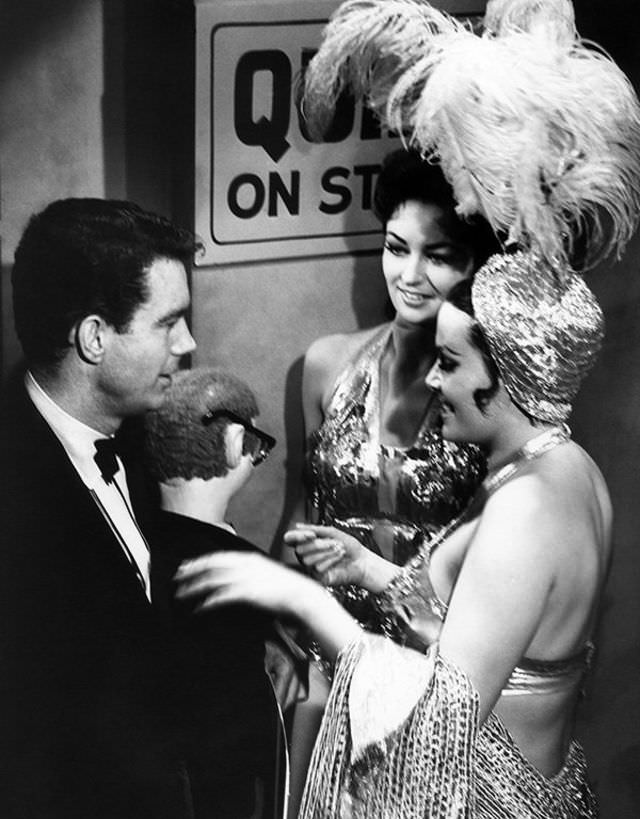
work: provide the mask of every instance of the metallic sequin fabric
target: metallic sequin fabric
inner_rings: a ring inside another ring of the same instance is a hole
[[[389,669],[399,664],[389,657],[388,639],[370,635],[346,648],[341,655],[311,762],[299,819],[489,819],[597,819],[597,805],[588,784],[584,754],[578,744],[572,741],[561,769],[552,777],[543,776],[522,754],[498,716],[493,714],[478,728],[478,695],[465,674],[438,654],[422,694],[396,728],[362,748],[353,730],[354,722],[367,725],[367,734],[376,736],[375,724],[385,717],[385,696],[391,709],[406,685],[407,662],[414,661],[424,673],[424,655],[396,646],[396,650],[408,654],[396,679],[391,681]],[[384,685],[379,685],[379,696],[371,699],[353,697],[353,684],[364,652],[370,652],[367,673],[382,668]],[[376,640],[382,651],[376,656]]]
[[[472,298],[475,316],[486,338],[506,389],[515,404],[536,419],[554,423],[565,421],[571,412],[571,405],[581,382],[593,365],[601,346],[604,332],[603,314],[594,295],[580,276],[566,271],[559,275],[535,254],[519,252],[495,255],[476,273],[472,290]]]
[[[384,326],[358,354],[338,378],[323,424],[310,438],[307,462],[307,483],[311,502],[320,523],[335,525],[353,535],[375,552],[385,551],[397,564],[404,564],[418,551],[423,539],[441,528],[463,509],[473,494],[484,474],[484,461],[477,448],[444,441],[439,432],[439,408],[435,395],[426,408],[424,419],[414,445],[406,449],[386,446],[379,441],[379,375],[380,359],[389,340],[390,328]],[[371,630],[379,630],[368,604],[368,594],[354,587],[348,587],[339,593],[350,611]]]
[[[429,540],[424,540],[417,554],[407,562],[383,591],[374,597],[382,633],[401,644],[423,652],[437,641],[447,613],[447,604],[438,597],[430,578],[430,560],[433,553],[465,519],[465,510]],[[594,645],[589,641],[580,652],[571,657],[553,661],[544,661],[523,657],[512,673],[502,693],[509,696],[518,693],[551,693],[578,688],[590,663]],[[525,443],[505,465],[486,476],[481,489],[488,498],[508,481],[524,463],[540,457],[550,450],[570,440],[571,434],[567,425],[546,430]]]

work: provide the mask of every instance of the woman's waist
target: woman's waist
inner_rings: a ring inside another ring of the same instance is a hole
[[[515,698],[502,694],[485,726],[484,731],[495,736],[496,730],[495,722],[499,722],[503,732],[502,739],[510,749],[511,755],[520,758],[524,765],[547,779],[557,776],[567,764],[572,746],[577,689],[567,689],[548,693],[536,693],[532,691],[525,696]]]

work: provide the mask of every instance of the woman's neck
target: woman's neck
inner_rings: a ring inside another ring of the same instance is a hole
[[[425,382],[426,375],[433,363],[435,353],[434,346],[435,325],[413,325],[396,319],[391,326],[389,342],[380,363],[379,403],[380,439],[384,444],[407,447],[413,444],[423,422],[431,393]]]
[[[389,370],[393,376],[393,380],[398,382],[395,386],[401,388],[403,384],[411,383],[418,376],[425,376],[432,365],[435,355],[435,321],[422,325],[411,324],[396,317],[391,325],[391,329],[388,356],[390,365]]]
[[[497,471],[517,457],[522,447],[545,432],[555,427],[551,424],[542,424],[534,426],[526,419],[519,423],[505,423],[489,448],[487,455],[487,464],[489,472]]]

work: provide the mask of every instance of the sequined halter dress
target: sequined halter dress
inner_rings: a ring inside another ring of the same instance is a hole
[[[415,555],[424,539],[439,530],[464,508],[484,475],[484,460],[476,447],[444,441],[439,430],[439,409],[435,393],[430,396],[414,445],[407,448],[384,445],[380,439],[380,362],[389,342],[392,327],[387,324],[360,349],[338,377],[322,425],[309,438],[306,476],[307,490],[318,523],[337,526],[355,536],[370,549],[402,565]],[[368,593],[353,587],[344,587],[339,595],[352,614],[371,630],[379,630],[367,603]]]

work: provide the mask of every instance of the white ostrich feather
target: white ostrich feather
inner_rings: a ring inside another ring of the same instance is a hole
[[[435,35],[442,31],[463,30],[463,25],[448,15],[434,9],[427,3],[417,3],[412,0],[347,0],[334,13],[325,29],[321,47],[305,70],[303,108],[310,132],[319,137],[331,121],[338,99],[344,90],[350,90],[356,97],[365,96],[369,107],[378,112],[385,108],[389,92],[395,82],[431,48]]]
[[[490,36],[503,36],[510,33],[523,32],[568,45],[577,39],[573,7],[569,0],[488,0],[484,18],[485,33]]]
[[[535,250],[559,271],[570,268],[574,243],[579,240],[591,265],[613,250],[619,254],[636,228],[640,211],[640,104],[627,78],[607,55],[577,38],[572,5],[566,0],[489,0],[483,36],[419,0],[350,0],[338,9],[326,30],[325,39],[307,74],[307,99],[315,113],[332,111],[339,93],[346,88],[365,96],[389,128],[399,133],[426,156],[439,161],[453,188],[459,214],[483,213],[499,236],[524,248]]]
[[[419,99],[404,115],[404,123],[394,120],[396,127],[412,128],[412,141],[426,154],[437,157],[452,184],[461,215],[481,211],[497,231],[522,247],[537,249],[554,267],[568,268],[575,240],[584,241],[591,265],[612,250],[620,252],[636,227],[640,206],[640,120],[637,98],[625,76],[605,55],[577,44],[562,54],[536,35],[514,33],[500,38],[458,37],[440,50],[437,63],[428,67]]]

